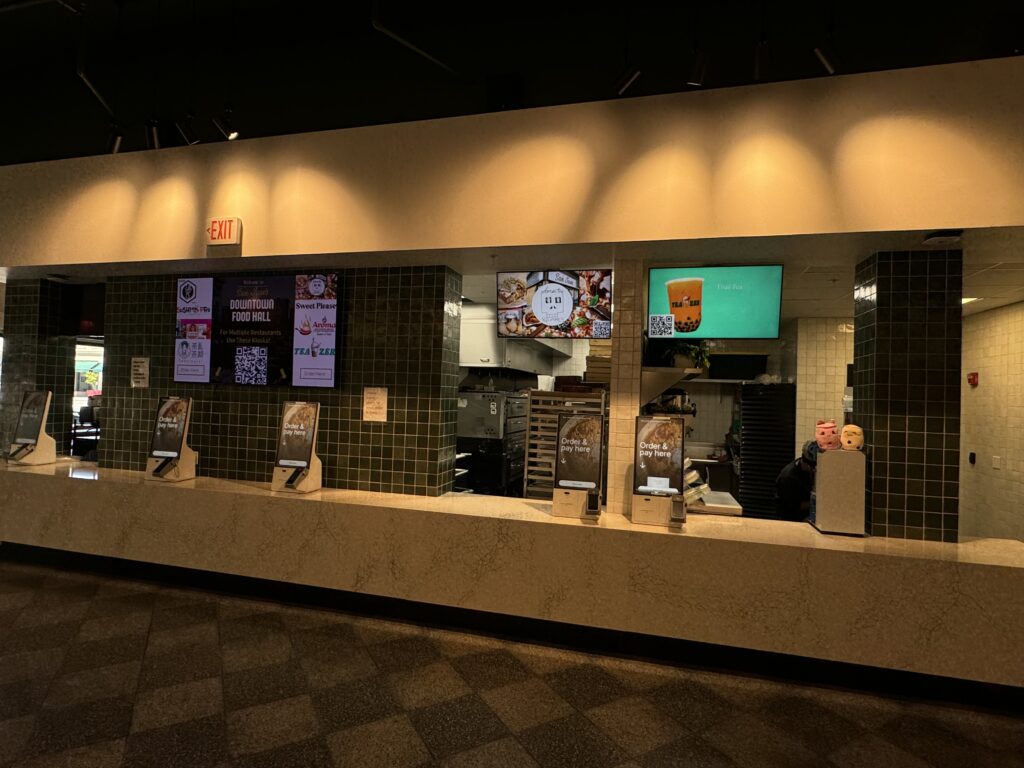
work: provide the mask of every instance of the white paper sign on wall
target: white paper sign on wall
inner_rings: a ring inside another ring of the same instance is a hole
[[[146,357],[131,357],[131,388],[149,388],[150,358]]]
[[[388,388],[384,387],[364,387],[363,396],[363,420],[371,422],[387,422],[387,410]]]
[[[220,217],[208,219],[205,231],[207,245],[225,245],[241,243],[242,223],[240,218],[231,217],[227,218]]]

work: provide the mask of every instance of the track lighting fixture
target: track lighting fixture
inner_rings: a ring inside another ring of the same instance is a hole
[[[695,47],[694,50],[693,67],[689,77],[686,82],[687,85],[695,87],[703,87],[707,66],[707,55],[701,48]]]
[[[157,121],[153,120],[147,120],[145,127],[146,143],[148,149],[160,149],[161,147],[159,135],[159,129]]]
[[[767,44],[765,39],[761,37],[755,45],[754,68],[753,78],[755,82],[760,82],[762,77],[766,56],[766,52]]]
[[[108,139],[107,150],[109,154],[116,154],[120,151],[123,141],[123,135],[120,129],[116,124],[112,124],[109,137]]]
[[[191,117],[189,116],[182,120],[176,121],[175,126],[185,143],[190,146],[199,143],[200,139],[192,129],[191,126]]]
[[[814,54],[829,75],[834,75],[836,71],[835,63],[835,59],[828,47],[823,44],[814,48]]]
[[[636,68],[629,68],[621,78],[617,87],[617,92],[619,96],[623,96],[641,75],[641,70]]]
[[[226,113],[222,116],[215,116],[211,119],[217,128],[227,140],[232,141],[239,137],[239,133],[232,125]]]

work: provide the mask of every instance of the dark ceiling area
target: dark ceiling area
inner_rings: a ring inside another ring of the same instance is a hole
[[[875,3],[629,3],[611,8],[582,3],[483,3],[471,4],[251,0],[0,0],[0,89],[5,120],[0,121],[0,165],[108,153],[113,124],[124,138],[119,151],[146,150],[155,138],[163,148],[185,144],[179,125],[203,143],[226,140],[212,118],[224,118],[247,138],[816,77],[845,74],[1018,55],[1024,47],[1024,3],[925,4]]]

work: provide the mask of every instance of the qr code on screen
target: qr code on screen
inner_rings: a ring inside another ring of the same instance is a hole
[[[596,320],[592,322],[593,334],[593,338],[598,339],[607,339],[611,338],[611,322],[607,320]]]
[[[261,385],[267,385],[268,356],[266,347],[256,347],[241,346],[236,347],[234,376],[236,384]]]
[[[674,317],[670,314],[665,315],[649,315],[648,338],[672,338],[674,334]]]

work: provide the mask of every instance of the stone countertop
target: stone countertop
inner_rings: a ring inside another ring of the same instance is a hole
[[[1006,539],[974,538],[956,544],[936,542],[823,534],[807,523],[689,513],[684,532],[653,526],[634,524],[623,515],[606,512],[595,522],[552,516],[550,501],[453,493],[438,497],[333,489],[325,489],[307,494],[276,493],[269,490],[269,484],[201,477],[194,480],[160,485],[186,490],[190,489],[265,497],[285,497],[299,501],[436,512],[446,514],[514,520],[543,524],[596,527],[647,535],[682,536],[821,550],[1020,568],[1024,568],[1024,542]],[[69,481],[93,481],[135,485],[148,483],[143,472],[102,468],[93,463],[61,459],[56,464],[42,467],[22,467],[0,462],[0,471],[47,476]]]

